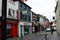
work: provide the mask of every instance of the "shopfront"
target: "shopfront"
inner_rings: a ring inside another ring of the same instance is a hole
[[[32,31],[31,25],[32,24],[28,25],[30,23],[24,22],[20,22],[19,29],[18,27],[19,31],[19,35],[20,37],[22,33],[23,37],[24,35],[28,35],[28,34],[32,33],[31,29]]]
[[[24,28],[24,35],[28,35],[29,33],[29,26],[25,25]]]
[[[8,20],[7,23],[7,28],[6,26],[7,31],[6,29],[7,37],[17,37],[18,35],[18,22],[16,21]]]
[[[14,21],[10,20],[12,22],[8,22],[7,20],[6,32],[6,34],[7,38],[16,37],[18,36],[18,22],[17,21],[13,22]],[[1,35],[2,31],[2,22],[0,20],[0,39],[1,37],[2,33]]]

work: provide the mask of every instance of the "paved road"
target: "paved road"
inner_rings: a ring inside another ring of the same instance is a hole
[[[46,40],[44,39],[45,37],[44,32],[42,33],[40,33],[29,35],[25,37],[24,36],[24,40]],[[49,34],[47,36],[47,40],[60,40],[60,38],[59,36],[55,31],[52,36],[50,32],[46,33]],[[17,37],[18,38],[7,39],[10,40],[21,40],[21,39]]]
[[[42,39],[46,36],[44,36],[44,32],[42,32],[40,33],[32,34],[24,37],[24,40],[44,40]],[[8,39],[6,40],[22,40],[18,37],[14,38]]]
[[[51,34],[48,35],[48,40],[60,40],[60,36],[56,33],[58,32],[54,32],[51,36]]]

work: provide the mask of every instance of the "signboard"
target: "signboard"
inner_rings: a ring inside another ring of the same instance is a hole
[[[27,22],[24,22],[24,25],[27,25]]]

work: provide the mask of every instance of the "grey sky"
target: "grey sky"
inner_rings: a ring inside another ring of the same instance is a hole
[[[55,11],[56,1],[58,0],[28,0],[26,3],[30,6],[32,7],[32,11],[38,14],[44,15],[45,16],[50,20],[52,20],[52,17],[55,16],[54,9]]]

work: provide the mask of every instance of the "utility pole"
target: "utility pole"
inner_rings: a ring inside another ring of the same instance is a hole
[[[7,11],[7,0],[2,0],[2,36],[1,40],[7,40],[6,35],[6,28],[7,24],[6,26],[7,21],[6,23]]]

